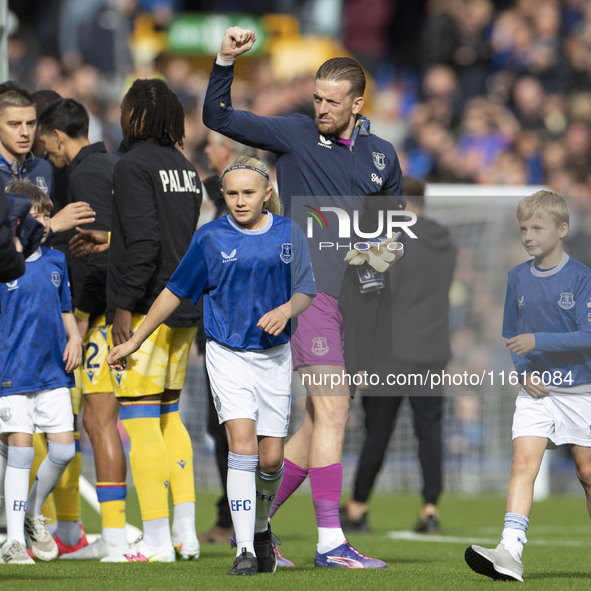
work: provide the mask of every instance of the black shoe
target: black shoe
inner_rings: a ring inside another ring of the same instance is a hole
[[[257,559],[251,552],[247,552],[246,548],[242,548],[241,554],[236,557],[231,570],[228,574],[231,575],[257,575]]]
[[[343,506],[339,508],[339,516],[341,527],[345,532],[368,533],[370,530],[367,520],[367,513],[364,513],[360,518],[354,519],[350,517],[347,512],[346,507]]]
[[[254,538],[254,548],[258,564],[258,573],[275,573],[277,566],[277,558],[273,546],[272,535],[270,527],[269,525],[265,532],[255,533]]]
[[[438,519],[435,515],[430,515],[423,519],[419,519],[416,526],[414,531],[417,533],[421,533],[431,535],[441,535],[440,527]]]

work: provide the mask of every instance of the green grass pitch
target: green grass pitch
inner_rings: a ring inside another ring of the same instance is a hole
[[[227,573],[233,560],[234,550],[216,545],[203,545],[200,560],[192,563],[156,564],[103,564],[93,561],[38,563],[34,566],[16,566],[0,565],[0,590],[87,591],[97,589],[115,591],[242,589],[315,591],[376,590],[479,590],[513,584],[496,582],[474,574],[464,563],[463,555],[465,547],[473,542],[489,546],[497,543],[504,512],[504,500],[500,498],[466,498],[444,496],[440,506],[443,534],[441,538],[419,537],[411,533],[420,501],[416,495],[377,495],[372,499],[369,517],[372,533],[350,535],[351,542],[363,553],[385,559],[390,566],[383,570],[316,569],[313,565],[316,537],[311,498],[307,495],[296,495],[279,512],[273,521],[274,529],[283,540],[282,553],[296,563],[297,567],[254,577],[229,577]],[[580,496],[555,498],[534,505],[524,558],[524,588],[550,591],[588,589],[591,583],[591,529],[582,492]],[[202,492],[198,497],[198,531],[206,530],[212,525],[216,495]],[[87,532],[98,532],[98,518],[85,506],[84,515]],[[139,526],[136,499],[129,499],[128,520]]]

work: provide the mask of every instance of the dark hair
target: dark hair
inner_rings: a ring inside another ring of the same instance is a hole
[[[64,99],[60,98],[52,103],[46,108],[38,119],[38,123],[44,133],[50,133],[56,129],[63,132],[72,139],[87,138],[89,129],[89,116],[83,105],[74,99]]]
[[[13,81],[8,81],[0,84],[0,113],[2,113],[6,107],[35,107],[35,104],[30,94],[24,89],[20,87]]]
[[[365,74],[361,66],[356,60],[346,57],[336,57],[328,60],[321,65],[316,74],[315,80],[337,81],[344,80],[350,81],[350,95],[355,98],[363,96],[366,84]]]
[[[182,105],[177,96],[162,79],[139,79],[134,82],[122,101],[122,107],[130,110],[129,127],[129,135],[134,139],[141,139],[154,138],[162,144],[177,144],[182,147],[185,133],[184,124],[184,111]]]
[[[23,195],[29,198],[32,203],[32,207],[34,207],[45,213],[50,213],[53,208],[53,204],[50,198],[41,188],[27,180],[12,180],[6,187],[6,193],[10,193],[19,195]]]
[[[49,89],[43,89],[33,92],[31,95],[36,107],[37,115],[40,116],[52,103],[61,98],[62,98],[60,94],[53,90]]]
[[[407,201],[411,201],[417,207],[424,210],[425,204],[425,191],[426,189],[425,182],[413,177],[403,177],[402,186],[402,193],[405,197]]]

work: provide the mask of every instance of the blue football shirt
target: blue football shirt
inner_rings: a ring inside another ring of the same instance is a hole
[[[14,281],[0,284],[0,396],[35,392],[40,390],[75,386],[74,373],[66,374],[63,355],[67,340],[61,312],[71,311],[71,305],[68,275],[64,253],[42,247],[26,260],[25,274]]]
[[[511,354],[517,371],[540,372],[550,372],[553,378],[551,383],[557,386],[568,387],[591,383],[591,271],[588,267],[564,254],[561,262],[555,267],[545,270],[536,267],[532,258],[509,271],[504,313],[502,337],[508,338],[527,333],[534,333],[536,345],[534,350],[524,355]]]
[[[266,226],[258,230],[247,230],[239,225],[228,215],[204,225],[194,235],[188,250],[166,287],[178,296],[196,303],[203,293],[204,327],[207,338],[234,349],[262,350],[288,342],[291,336],[291,321],[279,336],[271,336],[255,326],[263,315],[289,300],[294,293],[317,294],[306,239],[300,227],[287,218],[269,213]]]

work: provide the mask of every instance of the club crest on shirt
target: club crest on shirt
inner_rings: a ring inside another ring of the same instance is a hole
[[[53,285],[57,287],[59,287],[61,283],[60,274],[56,271],[52,271],[51,276],[51,280]]]
[[[3,408],[1,409],[0,410],[0,419],[4,422],[9,422],[12,416],[11,409],[9,408]]]
[[[314,337],[312,340],[312,346],[311,351],[314,355],[319,356],[323,356],[327,354],[329,350],[329,346],[327,344],[327,337]]]
[[[37,176],[36,178],[35,176],[35,184],[42,190],[47,193],[49,192],[49,191],[45,178],[41,176]]]
[[[291,262],[293,258],[293,248],[291,243],[283,243],[281,246],[280,260],[281,259],[283,263],[287,264]]]
[[[575,305],[574,295],[569,292],[562,292],[559,299],[558,304],[561,308],[567,310],[573,308]]]
[[[380,171],[385,169],[385,154],[377,152],[372,152],[373,160],[375,167]]]

